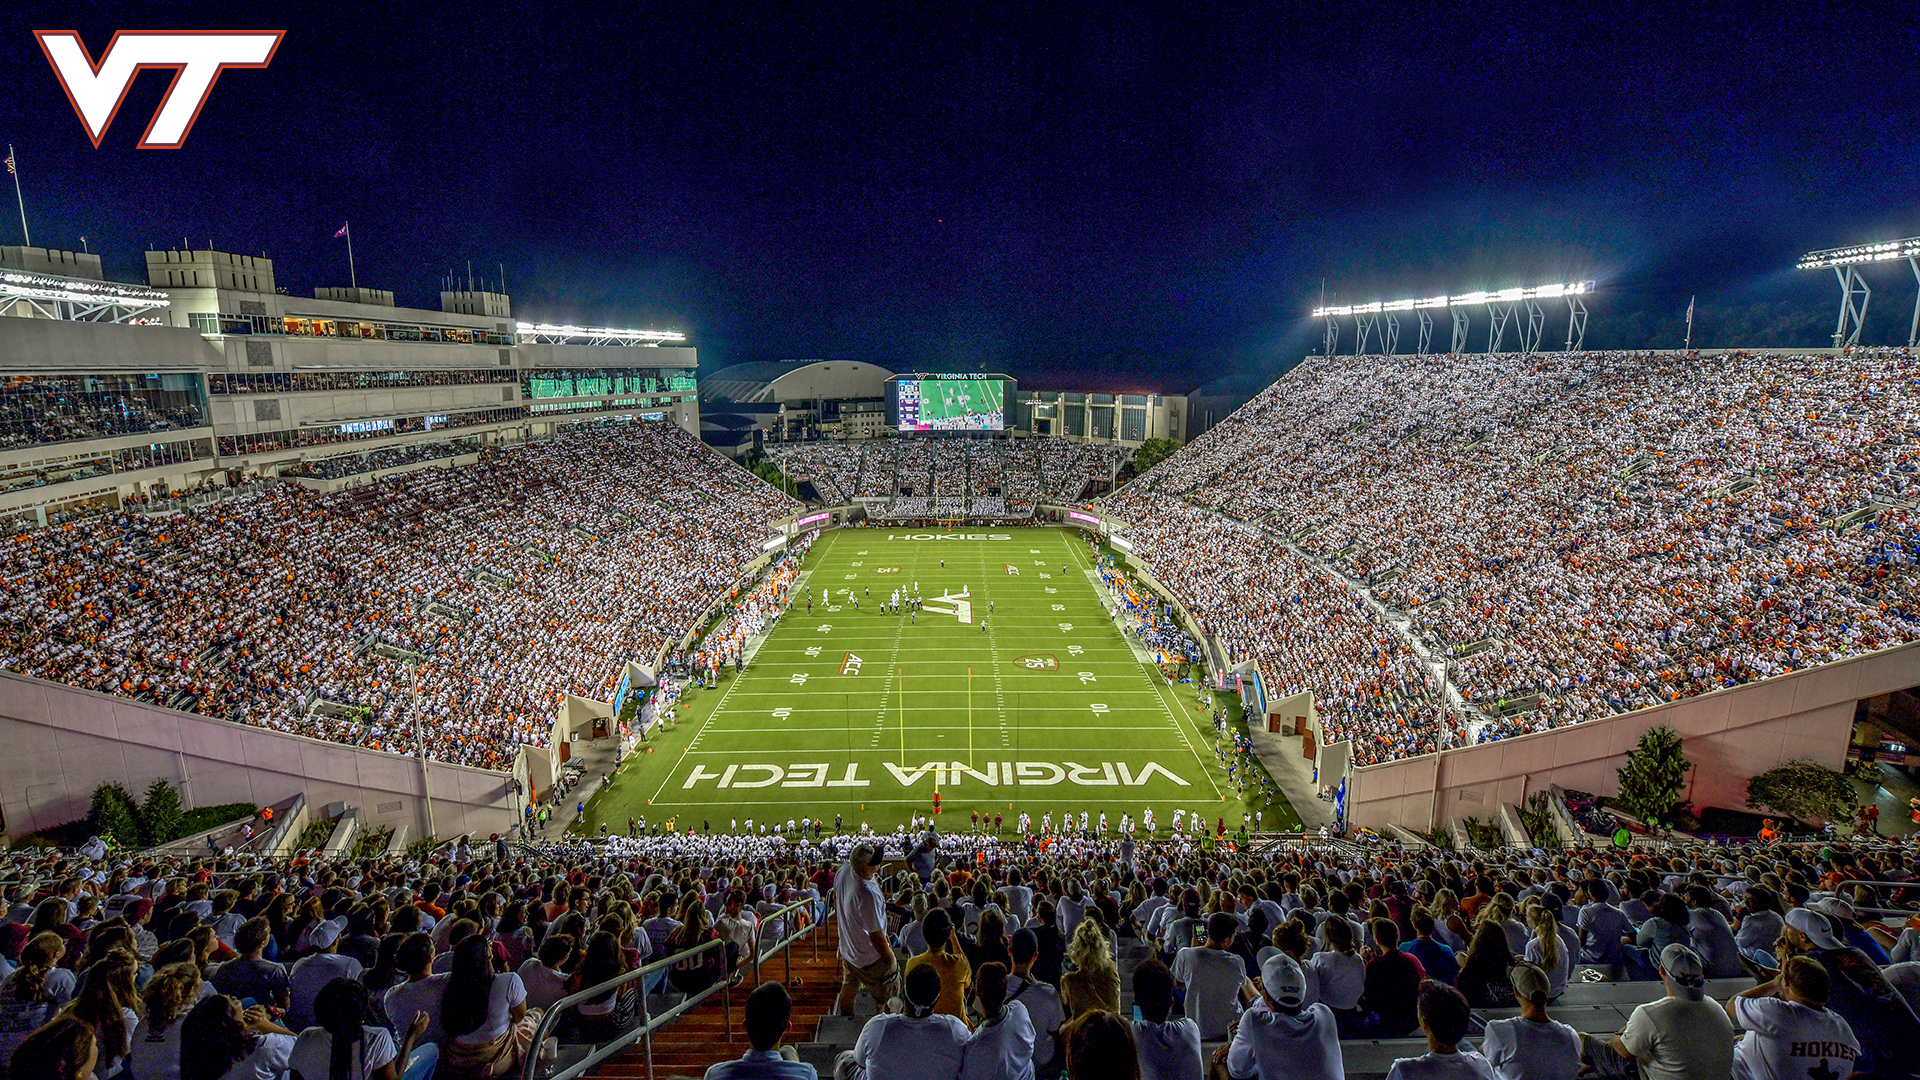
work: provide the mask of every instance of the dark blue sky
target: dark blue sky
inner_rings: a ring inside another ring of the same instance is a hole
[[[0,13],[0,136],[17,145],[36,242],[76,246],[84,233],[117,277],[135,277],[142,248],[181,242],[269,254],[294,292],[347,281],[339,222],[352,219],[361,281],[430,307],[445,268],[504,264],[519,315],[684,329],[709,367],[745,360],[816,356],[1012,371],[1039,386],[1055,371],[1182,390],[1223,377],[1258,383],[1318,342],[1307,316],[1324,281],[1337,302],[1588,278],[1599,280],[1589,345],[1677,345],[1688,295],[1700,294],[1699,343],[1822,345],[1837,303],[1831,278],[1791,270],[1803,249],[1920,233],[1920,96],[1900,73],[1916,61],[1916,23],[1872,6],[1676,10],[1670,6],[1302,8],[890,4],[868,7],[311,4],[267,16],[210,5],[67,4]],[[97,55],[115,29],[284,29],[288,35],[269,69],[225,74],[182,151],[132,148],[167,83],[164,73],[143,74],[99,150],[92,148],[30,33],[77,29]],[[1915,285],[1903,266],[1877,273],[1867,338],[1903,342]],[[17,219],[0,212],[0,243],[18,243]]]

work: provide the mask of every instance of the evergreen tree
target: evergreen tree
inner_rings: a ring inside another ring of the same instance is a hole
[[[150,846],[165,843],[180,838],[184,814],[178,789],[164,778],[156,778],[146,791],[140,809],[140,823],[144,842]]]
[[[1671,727],[1660,725],[1645,732],[1634,750],[1628,752],[1626,764],[1618,770],[1619,790],[1613,802],[1649,825],[1670,826],[1691,766],[1683,752],[1683,741]]]
[[[124,846],[137,846],[141,840],[137,806],[130,792],[117,782],[98,786],[93,793],[88,819],[90,831],[103,837],[110,837]]]

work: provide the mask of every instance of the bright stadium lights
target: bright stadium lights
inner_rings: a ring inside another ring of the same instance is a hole
[[[19,304],[43,317],[76,321],[147,324],[164,322],[155,312],[172,304],[167,292],[143,286],[16,271],[0,271],[0,314],[5,314]]]
[[[593,327],[520,322],[516,326],[516,333],[521,343],[653,346],[673,342],[685,342],[685,334],[671,331]]]
[[[1363,304],[1318,307],[1311,312],[1313,318],[1336,318],[1385,312],[1516,303],[1528,300],[1557,299],[1591,294],[1596,286],[1592,281],[1492,291],[1479,291],[1456,295]]]
[[[1797,265],[1799,269],[1821,269],[1855,264],[1920,258],[1920,237],[1916,237],[1867,245],[1857,245],[1809,252],[1801,258]]]
[[[1803,270],[1833,269],[1841,289],[1841,308],[1833,339],[1836,349],[1858,345],[1865,312],[1871,295],[1871,289],[1855,267],[1873,263],[1905,260],[1920,283],[1920,236],[1877,243],[1812,251],[1802,256],[1796,267]],[[1916,297],[1915,313],[1910,324],[1909,349],[1920,343],[1920,297]]]
[[[1593,280],[1430,297],[1313,308],[1312,317],[1327,320],[1324,350],[1333,354],[1340,337],[1336,319],[1353,318],[1355,332],[1354,353],[1365,353],[1376,334],[1388,355],[1397,351],[1399,324],[1397,312],[1417,311],[1420,330],[1418,352],[1426,353],[1431,343],[1434,310],[1453,308],[1453,353],[1464,351],[1469,317],[1463,308],[1490,307],[1489,352],[1498,351],[1507,324],[1524,308],[1524,316],[1517,321],[1522,352],[1537,352],[1543,334],[1544,316],[1539,303],[1549,300],[1564,300],[1569,308],[1567,348],[1574,351],[1583,343],[1587,312],[1582,298],[1596,289]]]

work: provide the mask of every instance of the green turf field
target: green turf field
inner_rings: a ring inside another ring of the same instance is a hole
[[[1022,809],[1039,825],[1043,813],[1107,812],[1112,825],[1151,806],[1164,834],[1176,806],[1239,826],[1242,804],[1215,763],[1212,729],[1191,685],[1169,685],[1152,664],[1142,662],[1102,608],[1087,545],[1076,530],[972,528],[944,540],[920,530],[865,528],[828,532],[811,551],[794,606],[778,623],[740,674],[725,674],[717,688],[689,692],[679,721],[629,756],[611,785],[589,805],[586,827],[624,830],[630,816],[726,831],[735,819],[761,822],[811,817],[885,829],[931,809],[935,787],[942,795],[942,825],[962,829],[971,810],[1005,815],[1009,831]],[[926,605],[915,618],[881,613],[881,603],[896,587],[911,591],[916,581]],[[1268,829],[1296,827],[1290,807],[1260,802]]]

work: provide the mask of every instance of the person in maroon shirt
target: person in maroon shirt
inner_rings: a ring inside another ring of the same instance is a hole
[[[1369,925],[1374,945],[1365,952],[1366,964],[1365,988],[1359,1006],[1365,1016],[1363,1023],[1367,1037],[1388,1038],[1405,1036],[1417,1028],[1419,988],[1425,976],[1424,968],[1416,958],[1399,949],[1399,932],[1391,920],[1376,917]]]

